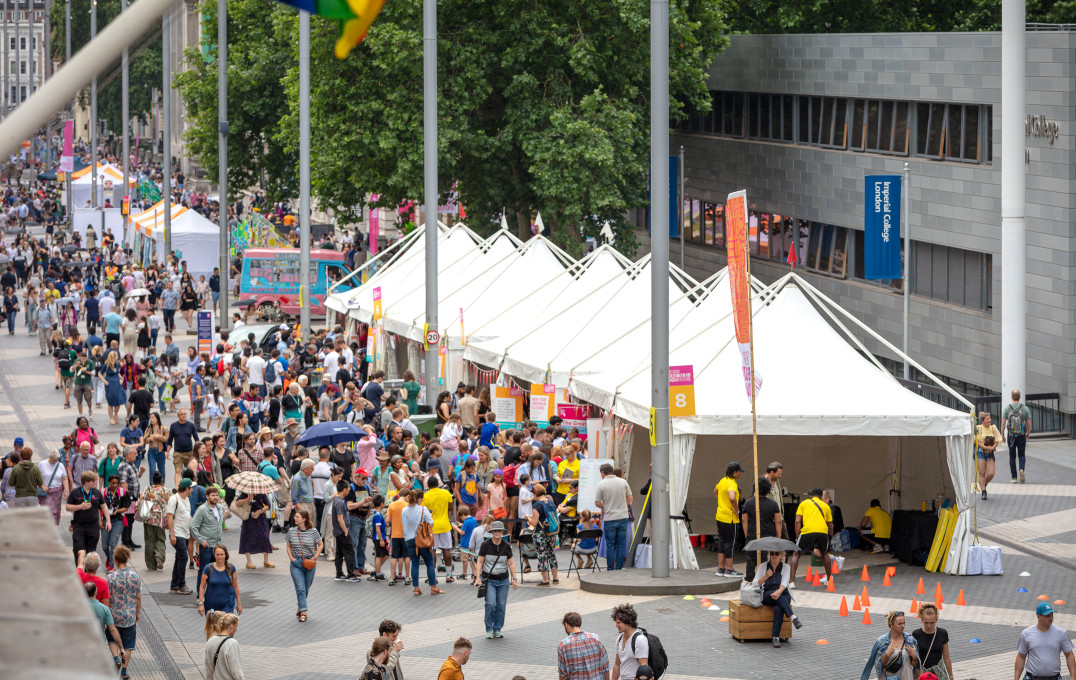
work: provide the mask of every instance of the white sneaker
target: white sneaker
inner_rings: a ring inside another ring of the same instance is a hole
[[[788,588],[789,590],[796,589],[796,586],[794,581],[790,581],[788,585]]]
[[[881,545],[875,545],[872,549],[870,553],[875,554],[883,552],[883,549]]]
[[[823,575],[820,579],[820,584],[823,585],[827,585],[828,581],[828,577]]]

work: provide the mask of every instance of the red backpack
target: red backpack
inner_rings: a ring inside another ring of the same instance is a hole
[[[516,479],[519,466],[517,463],[513,465],[507,466],[502,469],[503,479],[506,487],[513,487],[517,485]]]

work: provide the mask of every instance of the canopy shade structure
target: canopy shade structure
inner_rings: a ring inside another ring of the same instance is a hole
[[[123,169],[108,163],[97,163],[97,201],[95,207],[103,207],[106,198],[110,201],[112,207],[119,208],[124,195],[129,195],[130,189],[134,187],[136,182],[132,174],[128,179],[128,190],[124,192],[123,183]],[[91,196],[93,179],[91,169],[88,165],[81,170],[72,173],[71,189],[72,193],[72,207],[85,207]]]
[[[171,244],[191,273],[209,275],[215,267],[219,267],[219,227],[196,212],[173,203],[171,207]],[[147,210],[132,217],[133,228],[131,234],[135,248],[145,259],[153,259],[158,262],[164,262],[164,207],[162,201]]]

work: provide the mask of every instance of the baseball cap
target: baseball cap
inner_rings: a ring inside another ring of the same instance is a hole
[[[937,676],[930,672],[925,672],[920,675],[918,680],[937,680]]]
[[[182,491],[192,487],[195,483],[189,479],[182,479],[180,482],[178,487],[179,491]]]
[[[365,468],[360,467],[353,473],[356,475],[360,475],[365,477],[369,477],[369,473],[368,472]]]
[[[505,527],[502,521],[494,521],[490,527],[490,532],[498,531],[505,532]]]
[[[654,672],[649,665],[640,665],[637,670],[635,676],[636,680],[650,680],[654,678]]]
[[[16,437],[14,440],[14,445],[16,446],[20,446],[24,444],[24,441],[22,437]]]
[[[1037,615],[1045,616],[1054,615],[1054,610],[1051,604],[1048,602],[1043,601],[1037,605],[1036,610]]]

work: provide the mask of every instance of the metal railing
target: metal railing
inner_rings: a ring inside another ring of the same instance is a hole
[[[1031,413],[1032,425],[1032,437],[1047,436],[1068,435],[1067,420],[1060,408],[1060,395],[1055,393],[1026,394],[1024,401]],[[939,387],[898,378],[899,382],[908,389],[923,397],[946,407],[962,412],[967,412],[967,406],[949,393]],[[1001,413],[1007,402],[1003,405],[1001,395],[976,396],[963,394],[963,396],[974,404],[976,417],[982,412],[990,413],[993,422],[1002,430]]]
[[[1056,31],[1063,32],[1076,31],[1076,24],[1062,24],[1040,23],[1026,23],[1026,30],[1035,32]]]

